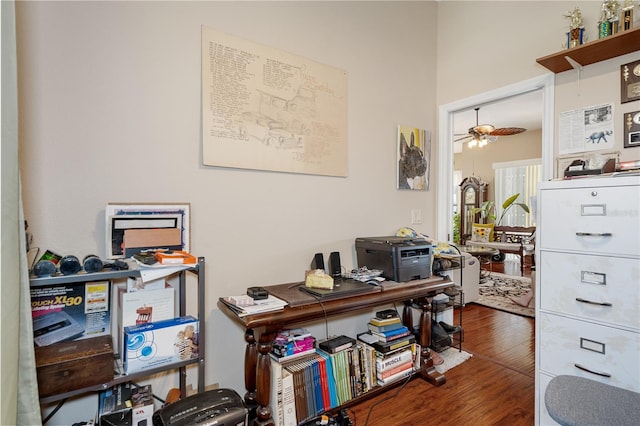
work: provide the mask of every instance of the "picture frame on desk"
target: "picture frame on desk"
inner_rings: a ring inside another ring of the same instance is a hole
[[[640,100],[640,60],[621,65],[620,71],[621,91],[621,103],[626,103],[638,100]]]

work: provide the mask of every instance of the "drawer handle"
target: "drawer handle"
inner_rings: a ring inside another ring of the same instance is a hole
[[[579,232],[576,232],[576,236],[595,237],[608,237],[612,236],[612,233],[607,232],[601,233],[580,232]]]
[[[599,372],[597,371],[591,370],[581,365],[576,363],[574,366],[579,369],[586,372],[603,377],[611,378],[611,374],[603,372]]]
[[[579,302],[584,303],[602,306],[606,306],[611,307],[612,305],[612,303],[608,302],[596,302],[588,300],[581,298],[576,298],[575,300]]]

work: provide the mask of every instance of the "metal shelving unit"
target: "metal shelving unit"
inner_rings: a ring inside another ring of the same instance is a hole
[[[464,332],[462,324],[462,308],[464,305],[464,294],[461,284],[454,287],[448,288],[443,293],[450,297],[448,302],[440,304],[432,303],[431,314],[432,323],[437,321],[437,316],[442,313],[450,309],[454,310],[458,307],[458,324],[461,330],[448,334],[451,336],[453,343],[450,347],[457,347],[459,351],[462,351],[462,343],[464,339]],[[433,272],[440,274],[447,271],[460,269],[460,282],[462,282],[465,259],[462,254],[442,254],[435,257],[440,260],[441,269]],[[449,261],[444,263],[441,261]]]
[[[178,369],[180,374],[180,389],[182,396],[186,396],[186,387],[187,365],[198,364],[198,392],[204,392],[205,335],[205,261],[204,257],[199,257],[195,265],[176,273],[178,278],[179,316],[186,316],[187,283],[186,274],[191,273],[197,275],[197,315],[199,326],[198,358],[135,373],[129,374],[119,374],[116,362],[118,356],[114,353],[114,378],[107,382],[41,398],[40,403],[45,404],[64,400],[71,397],[93,392],[104,390],[123,382],[132,381],[161,372]],[[39,287],[67,284],[83,284],[88,282],[120,280],[130,278],[141,277],[139,269],[124,270],[99,272],[95,273],[80,273],[73,275],[56,275],[49,277],[31,278],[30,287]],[[111,312],[115,312],[113,300],[111,302]]]

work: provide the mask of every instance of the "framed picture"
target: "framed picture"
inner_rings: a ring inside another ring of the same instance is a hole
[[[152,203],[144,204],[109,203],[105,210],[106,228],[106,255],[107,259],[125,258],[124,247],[124,239],[125,231],[129,229],[160,229],[171,228],[180,229],[181,239],[181,249],[190,252],[190,204],[182,203],[156,204]]]
[[[640,100],[640,60],[621,65],[621,103],[625,103],[637,100]]]
[[[431,140],[431,132],[414,127],[398,125],[397,146],[397,156],[398,160],[397,179],[397,189],[418,190],[427,190],[429,186],[430,156]]]
[[[640,111],[636,111],[632,112],[624,113],[624,148],[636,147],[640,146]]]

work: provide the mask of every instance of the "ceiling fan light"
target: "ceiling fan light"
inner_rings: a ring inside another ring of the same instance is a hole
[[[478,143],[479,148],[480,147],[483,147],[487,145],[488,143],[488,142],[487,138],[483,137],[483,139],[482,137]]]
[[[473,139],[468,142],[468,148],[473,148],[478,145],[478,141],[475,139]]]

